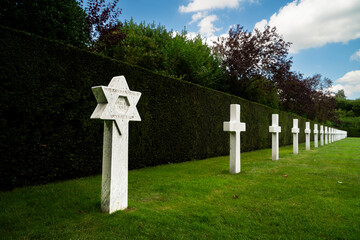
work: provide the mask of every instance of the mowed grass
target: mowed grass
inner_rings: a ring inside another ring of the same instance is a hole
[[[100,212],[101,176],[85,178],[40,186],[22,188],[9,192],[0,193],[0,238],[5,239],[360,239],[360,138],[348,138],[319,148],[306,151],[303,143],[299,147],[300,151],[298,155],[292,155],[292,146],[280,147],[280,160],[271,161],[271,149],[242,153],[242,173],[235,175],[229,174],[229,156],[129,171],[129,208],[110,215]]]

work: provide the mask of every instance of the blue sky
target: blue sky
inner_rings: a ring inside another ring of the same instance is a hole
[[[333,91],[344,89],[348,99],[360,98],[360,0],[237,0],[159,0],[155,1],[143,0],[120,0],[119,5],[123,10],[120,21],[128,20],[132,17],[138,23],[142,21],[164,25],[168,30],[181,31],[185,27],[190,34],[200,34],[209,41],[227,33],[230,27],[239,24],[249,31],[253,30],[255,26],[261,28],[266,25],[275,26],[286,41],[294,43],[290,50],[293,60],[292,70],[300,72],[307,76],[311,76],[318,73],[333,80]]]

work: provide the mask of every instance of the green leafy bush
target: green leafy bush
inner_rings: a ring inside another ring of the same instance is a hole
[[[241,105],[241,121],[246,122],[246,132],[242,133],[241,142],[242,152],[271,147],[271,137],[268,127],[271,123],[271,113],[280,113],[280,124],[282,128],[280,145],[292,144],[291,126],[294,115],[283,112],[227,94],[196,85],[188,82],[160,75],[147,70],[56,42],[47,40],[35,35],[0,27],[0,68],[1,72],[0,89],[2,94],[0,105],[0,119],[1,189],[9,189],[19,186],[39,184],[101,173],[103,122],[89,119],[96,106],[96,101],[91,90],[91,86],[107,85],[113,76],[125,75],[131,90],[142,92],[142,96],[137,106],[142,120],[141,122],[130,122],[129,153],[129,169],[173,163],[229,154],[229,133],[223,131],[223,122],[229,120],[229,105],[236,103]],[[301,130],[299,141],[304,141],[305,118],[298,117]]]
[[[348,136],[351,137],[360,137],[360,99],[352,100],[348,100],[344,98],[337,98],[336,114],[340,121],[336,123],[336,127],[343,129],[347,131],[348,131]]]

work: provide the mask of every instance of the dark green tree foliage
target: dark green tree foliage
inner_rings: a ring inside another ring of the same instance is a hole
[[[0,10],[0,24],[13,28],[22,30],[40,35],[40,36],[56,40],[79,47],[85,47],[88,39],[85,29],[86,29],[85,14],[79,4],[76,0],[2,0]]]
[[[185,32],[181,34],[178,34],[167,43],[165,47],[165,59],[164,63],[166,72],[171,76],[174,76],[193,83],[219,90],[223,90],[224,88],[223,84],[225,75],[220,66],[221,63],[219,58],[211,53],[211,49],[205,44],[199,35],[193,39],[188,39]]]
[[[280,141],[281,145],[292,143],[291,127],[293,117],[299,118],[299,127],[304,128],[306,119],[273,109],[236,97],[176,79],[157,74],[147,70],[71,47],[26,33],[0,28],[0,90],[2,94],[0,104],[0,171],[1,189],[10,189],[17,186],[39,184],[101,173],[103,123],[99,120],[91,120],[90,116],[97,104],[91,90],[91,86],[107,85],[113,76],[125,75],[131,90],[143,92],[137,107],[142,118],[142,122],[130,122],[129,151],[129,169],[186,161],[229,154],[229,134],[223,131],[223,122],[229,120],[229,104],[234,103],[241,104],[241,121],[246,122],[246,132],[242,133],[242,152],[269,147],[272,140],[267,128],[271,123],[271,114],[279,111],[282,130]],[[304,133],[300,132],[300,141],[304,141]]]
[[[138,24],[132,20],[123,22],[123,30],[126,35],[126,38],[110,48],[102,52],[104,55],[136,65],[140,66],[165,75],[180,78],[187,81],[220,90],[223,90],[224,76],[223,70],[219,67],[221,63],[217,56],[211,53],[211,49],[204,44],[200,36],[190,39],[186,37],[186,31],[180,34],[173,34],[173,32],[166,30],[164,26],[159,25],[142,23]]]
[[[114,58],[120,60],[136,65],[155,71],[160,72],[165,72],[164,61],[165,58],[164,53],[164,49],[167,42],[171,41],[171,34],[166,30],[164,26],[152,24],[147,25],[144,23],[136,24],[132,19],[129,21],[125,21],[123,24],[123,28],[126,34],[126,38],[121,42],[114,46],[113,45]],[[103,54],[107,56],[111,55],[107,52]]]
[[[336,114],[340,121],[335,125],[338,127],[344,129],[348,131],[348,135],[354,137],[360,137],[360,99],[352,100],[348,100],[344,98],[340,97],[339,96],[336,100]]]
[[[346,99],[345,93],[344,90],[345,89],[342,89],[338,90],[338,91],[335,95],[336,98]]]

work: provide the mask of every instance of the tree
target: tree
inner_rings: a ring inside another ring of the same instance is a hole
[[[22,30],[48,38],[57,40],[79,47],[85,47],[87,42],[85,14],[79,4],[76,0],[3,0],[0,9],[0,21],[2,25],[13,28]]]
[[[105,52],[112,57],[113,52],[113,48],[119,41],[123,40],[126,36],[122,28],[122,23],[118,19],[123,10],[116,6],[119,0],[115,0],[111,1],[106,4],[105,0],[87,0],[87,6],[84,5],[83,0],[80,0],[81,4],[85,9],[86,15],[86,20],[87,26],[86,31],[88,35],[89,50],[97,52]]]
[[[331,80],[327,78],[323,78],[319,73],[311,77],[304,78],[302,74],[289,71],[278,84],[280,101],[280,108],[284,110],[296,113],[307,117],[311,119],[317,119],[321,121],[336,120],[334,112],[335,111],[336,103],[335,99],[327,89],[331,86]]]
[[[346,97],[344,91],[344,89],[340,89],[340,91],[339,89],[337,93],[335,93],[335,97],[338,98],[345,99]]]
[[[189,39],[185,30],[180,34],[175,34],[171,31],[167,31],[164,26],[155,23],[149,24],[142,22],[138,24],[131,19],[130,21],[124,21],[122,31],[126,32],[126,38],[120,41],[114,46],[112,46],[114,58],[134,64],[165,75],[180,78],[187,81],[223,91],[224,73],[220,67],[221,63],[220,59],[212,53],[210,48],[204,43],[200,36]],[[107,52],[103,52],[105,55],[110,56]]]
[[[192,39],[188,39],[186,36],[186,31],[181,34],[178,34],[170,39],[166,44],[164,50],[165,57],[164,62],[165,70],[171,75],[179,77],[184,80],[215,89],[222,90],[222,82],[224,75],[222,69],[220,68],[221,62],[219,58],[211,53],[211,49],[204,43],[200,35]]]
[[[263,89],[264,93],[277,92],[273,90],[276,86],[276,76],[280,74],[279,71],[288,69],[291,64],[291,59],[287,58],[288,50],[290,43],[284,41],[277,32],[275,28],[266,27],[263,32],[257,29],[252,32],[248,32],[238,25],[237,27],[230,29],[228,37],[219,39],[214,49],[222,58],[222,65],[228,74],[229,78],[230,93],[249,99],[253,100],[253,88],[254,84],[259,87],[263,84],[253,83],[261,79],[262,83],[267,80],[266,89]],[[272,83],[272,86],[268,92],[267,90]],[[267,95],[273,97],[273,95]]]

